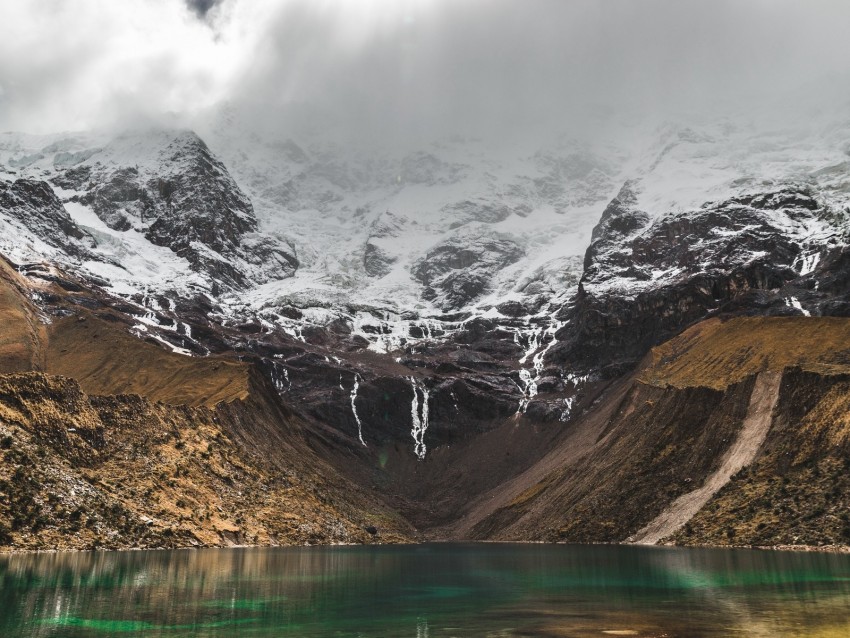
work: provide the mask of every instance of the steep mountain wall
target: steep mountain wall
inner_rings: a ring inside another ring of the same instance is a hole
[[[684,328],[711,315],[845,315],[846,291],[839,285],[821,283],[844,276],[840,258],[846,246],[846,214],[815,198],[806,187],[735,197],[721,203],[707,203],[697,210],[649,215],[637,206],[636,186],[628,183],[604,211],[585,256],[584,270],[574,302],[561,311],[566,323],[557,335],[559,342],[550,355],[553,360],[580,369],[591,369],[615,376],[633,367],[650,348],[678,334]]]
[[[579,420],[573,440],[567,435],[558,445],[572,448],[575,454],[545,474],[531,470],[492,493],[500,506],[490,505],[484,516],[466,527],[473,538],[556,540],[574,542],[661,542],[764,545],[847,544],[849,527],[845,522],[847,442],[845,404],[850,400],[847,365],[842,354],[850,321],[831,318],[741,318],[722,322],[710,319],[650,352],[625,391],[607,393],[606,400]],[[581,432],[582,423],[595,423],[592,438]]]

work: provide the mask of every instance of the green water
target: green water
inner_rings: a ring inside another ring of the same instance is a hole
[[[656,636],[697,638],[703,636],[850,636],[850,556],[833,554],[626,547],[487,544],[476,545],[450,544],[421,546],[68,553],[0,557],[0,637],[34,637],[248,637],[379,636],[420,638],[442,636]]]

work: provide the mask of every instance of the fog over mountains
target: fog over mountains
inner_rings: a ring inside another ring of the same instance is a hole
[[[393,538],[493,538],[612,541],[673,538],[682,531],[655,520],[705,479],[707,500],[749,465],[803,480],[777,455],[810,428],[827,428],[804,462],[830,464],[844,440],[827,417],[808,412],[820,400],[827,414],[846,373],[843,318],[850,316],[850,49],[844,30],[850,11],[846,2],[392,0],[149,0],[132,4],[86,0],[73,3],[5,3],[0,9],[0,304],[23,338],[0,339],[0,372],[67,376],[71,383],[7,378],[12,392],[88,393],[102,423],[129,423],[108,396],[139,395],[147,400],[220,410],[237,455],[263,455],[264,440],[290,441],[274,459],[283,468],[295,454],[305,459],[303,493],[326,471],[334,487],[353,481],[365,491],[349,509],[335,500],[317,540],[364,540],[372,506],[394,512]],[[740,528],[752,541],[785,542],[795,535],[837,543],[844,529],[814,521],[797,528]],[[725,454],[747,418],[760,438],[728,465]],[[300,543],[314,532],[263,529],[253,537]],[[717,541],[726,532],[709,520],[686,542]],[[802,345],[779,357],[776,344],[797,331]],[[187,432],[212,416],[187,412],[178,418]],[[246,539],[231,521],[222,542]],[[171,389],[159,369],[180,371]],[[677,510],[662,520],[693,520]],[[735,490],[718,495],[739,507]],[[275,511],[261,525],[279,525]]]
[[[258,291],[249,303],[260,307],[278,295],[293,295],[312,306],[316,296],[337,300],[356,291],[361,301],[429,314],[521,298],[528,287],[552,295],[576,284],[580,263],[601,209],[632,179],[651,214],[686,209],[746,191],[754,181],[800,179],[842,158],[848,99],[846,76],[847,43],[839,32],[844,3],[740,2],[484,2],[182,2],[151,0],[128,9],[105,3],[5,7],[0,75],[0,121],[5,130],[48,135],[43,138],[5,136],[7,176],[43,177],[71,166],[110,165],[117,171],[146,167],[148,181],[159,178],[163,150],[186,129],[196,133],[229,175],[256,219],[234,233],[253,232],[243,249],[262,245],[254,262],[273,256],[271,267],[240,267],[217,282],[248,287],[291,278]],[[452,274],[460,243],[467,244],[480,267],[458,282]],[[80,193],[66,183],[65,201]],[[88,209],[72,206],[71,213],[85,218]],[[101,220],[123,232],[127,223]],[[782,147],[806,146],[781,157]],[[175,247],[160,235],[153,244]],[[149,285],[142,268],[138,285]]]
[[[501,0],[434,0],[305,2],[301,0],[231,0],[188,4],[174,0],[150,0],[127,7],[91,0],[70,6],[60,3],[9,3],[3,7],[0,120],[7,131],[50,132],[136,125],[144,119],[191,127],[202,111],[225,102],[250,110],[250,123],[294,136],[315,119],[324,128],[334,121],[336,132],[393,146],[409,140],[418,145],[452,134],[483,136],[501,141],[527,139],[531,132],[549,137],[553,130],[584,133],[617,117],[663,120],[692,113],[742,114],[761,119],[781,105],[842,82],[848,45],[842,31],[850,12],[844,2],[821,0],[803,5],[793,1],[648,2],[537,1],[523,4]]]

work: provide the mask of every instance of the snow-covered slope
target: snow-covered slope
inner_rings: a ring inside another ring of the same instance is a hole
[[[557,335],[562,342],[552,352],[553,360],[584,370],[610,367],[613,374],[633,365],[650,347],[675,334],[689,324],[715,313],[846,315],[846,260],[850,231],[850,125],[838,123],[780,131],[737,128],[727,123],[696,128],[663,129],[657,142],[647,150],[632,176],[603,212],[585,256],[584,269],[576,298],[557,315],[567,324]]]
[[[210,147],[191,131],[144,130],[122,134],[4,135],[0,138],[0,167],[4,179],[47,179],[87,238],[91,255],[46,253],[37,229],[18,228],[0,248],[20,260],[56,259],[91,274],[123,296],[148,293],[177,297],[205,293],[216,301],[222,322],[257,317],[299,335],[305,323],[320,326],[342,318],[379,351],[397,348],[411,338],[411,327],[442,321],[442,334],[459,320],[493,314],[495,306],[512,301],[513,314],[534,315],[570,293],[578,279],[580,258],[600,209],[618,190],[629,154],[613,145],[558,139],[538,148],[496,149],[478,140],[452,138],[413,152],[337,146],[319,136],[302,141],[256,136],[226,121],[206,132]],[[29,235],[36,249],[20,254],[20,237]]]
[[[620,186],[626,155],[614,148],[596,148],[571,140],[555,141],[544,148],[495,150],[478,140],[452,139],[409,153],[336,146],[322,141],[256,138],[250,150],[245,148],[246,135],[228,135],[229,128],[215,127],[209,142],[253,201],[262,230],[285,239],[296,248],[300,266],[293,278],[267,283],[247,300],[255,311],[288,304],[303,307],[350,304],[391,312],[433,316],[460,310],[482,315],[499,302],[560,293],[570,276],[570,257],[582,254],[600,210]],[[439,270],[439,283],[428,273]]]
[[[0,136],[0,161],[5,179],[25,178],[47,180],[64,203],[67,211],[89,237],[93,249],[84,258],[70,250],[66,260],[111,284],[119,292],[148,289],[184,293],[193,289],[215,293],[225,289],[250,287],[268,279],[290,276],[298,264],[289,246],[259,232],[251,203],[218,159],[212,155],[204,142],[193,132],[152,130],[116,135]],[[12,250],[17,237],[8,237],[6,248]],[[38,259],[45,256],[35,249],[27,258]],[[38,238],[38,228],[28,233]]]
[[[58,199],[46,194],[0,208],[0,251],[19,263],[44,259],[61,263],[137,306],[140,326],[175,325],[176,347],[203,352],[174,303],[203,297],[192,312],[220,327],[252,334],[276,335],[341,351],[390,353],[397,362],[442,342],[449,358],[456,342],[478,350],[473,365],[505,365],[512,376],[504,392],[522,413],[539,401],[544,388],[575,388],[594,372],[592,358],[629,366],[650,344],[708,313],[717,312],[749,290],[773,291],[755,305],[767,312],[841,313],[836,297],[845,294],[834,273],[846,245],[850,199],[850,121],[838,109],[792,128],[724,120],[645,126],[618,124],[590,140],[555,135],[540,143],[513,146],[457,137],[406,150],[334,141],[332,133],[258,134],[224,109],[200,128],[204,139],[187,130],[139,131],[121,134],[0,135],[0,176],[5,180],[46,180]],[[38,191],[39,181],[9,182],[6,192]],[[567,415],[574,398],[565,396],[545,414]]]

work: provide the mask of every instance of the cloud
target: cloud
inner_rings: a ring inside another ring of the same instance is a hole
[[[218,0],[186,0],[189,7],[192,10],[201,18],[205,17],[210,10],[217,4]]]
[[[293,112],[323,113],[341,129],[392,140],[457,132],[485,135],[516,135],[555,124],[580,128],[606,114],[654,116],[697,109],[750,108],[755,113],[792,96],[824,77],[847,83],[850,43],[841,31],[850,21],[850,4],[842,0],[815,0],[803,3],[786,0],[604,0],[150,0],[117,3],[112,0],[44,0],[40,2],[4,2],[0,14],[0,129],[43,131],[129,124],[168,117],[188,120],[222,102],[252,112],[269,125],[291,125]]]
[[[208,99],[216,99],[215,89],[223,78],[215,67],[216,59],[221,52],[210,31],[183,3],[170,0],[118,3],[107,0],[86,0],[70,3],[59,0],[47,0],[37,3],[4,3],[0,11],[0,80],[7,91],[0,104],[0,128],[40,131],[88,127],[185,110]]]

